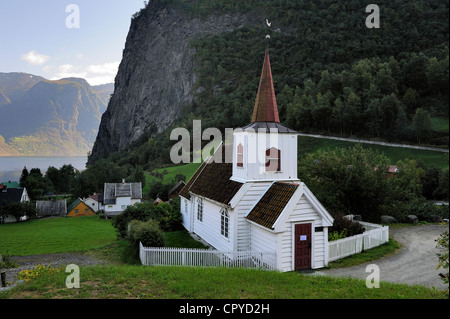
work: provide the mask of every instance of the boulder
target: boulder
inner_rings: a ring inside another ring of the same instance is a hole
[[[409,223],[414,224],[418,223],[419,220],[417,216],[415,215],[409,215],[407,216],[406,217],[406,222]]]
[[[394,217],[386,215],[382,215],[380,218],[381,223],[383,224],[387,224],[396,223],[398,222]]]

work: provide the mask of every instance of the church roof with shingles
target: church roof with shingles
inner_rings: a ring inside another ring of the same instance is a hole
[[[291,183],[275,182],[267,191],[247,216],[248,220],[270,229],[273,229],[273,226],[296,191],[299,185],[295,183]]]

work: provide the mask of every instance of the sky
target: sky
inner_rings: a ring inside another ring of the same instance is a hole
[[[56,80],[68,77],[79,77],[84,78],[92,85],[98,85],[108,83],[113,83],[122,55],[130,25],[132,15],[145,6],[143,0],[4,0],[0,0],[0,72],[6,73],[13,72],[20,72],[38,75],[50,80]]]

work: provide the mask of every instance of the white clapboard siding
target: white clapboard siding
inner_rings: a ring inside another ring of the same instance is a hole
[[[232,210],[228,210],[229,218],[229,237],[227,238],[221,235],[221,214],[222,206],[210,200],[203,198],[203,220],[199,221],[197,218],[197,209],[198,211],[197,201],[198,197],[195,196],[194,204],[192,209],[194,225],[193,229],[196,234],[216,249],[224,251],[232,251],[233,249],[232,235],[234,214]]]
[[[235,209],[237,219],[236,224],[236,237],[237,243],[235,248],[238,250],[245,250],[249,249],[250,245],[250,225],[247,220],[246,216],[257,202],[272,184],[271,182],[254,182],[250,187],[239,202]]]

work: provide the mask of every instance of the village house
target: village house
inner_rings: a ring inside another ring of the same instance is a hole
[[[30,201],[26,188],[9,188],[6,183],[0,183],[0,206],[6,205],[11,202],[18,202],[22,203]],[[9,215],[4,216],[0,216],[0,223],[9,223],[16,222],[16,217]],[[28,218],[24,215],[20,220],[25,220]],[[10,184],[12,183],[7,183]]]
[[[103,200],[104,210],[105,216],[114,216],[119,215],[125,210],[127,206],[133,205],[141,202],[142,198],[142,183],[126,183],[124,179],[121,183],[105,183],[104,189]]]
[[[71,217],[92,216],[95,215],[95,211],[89,206],[84,202],[83,202],[81,198],[78,198],[71,204],[67,210],[67,217]]]
[[[93,210],[96,212],[102,210],[103,210],[103,205],[102,207],[103,199],[103,195],[99,193],[94,193],[94,194],[84,199],[83,202]]]
[[[322,268],[328,264],[328,227],[332,226],[334,220],[305,184],[297,178],[297,133],[280,123],[274,89],[268,51],[266,51],[261,77],[253,112],[251,124],[233,131],[233,145],[221,144],[212,156],[205,160],[180,193],[180,205],[184,226],[188,231],[197,235],[216,249],[223,251],[245,251],[276,252],[276,268],[281,271],[287,271]],[[224,163],[225,152],[232,152],[232,163]]]

